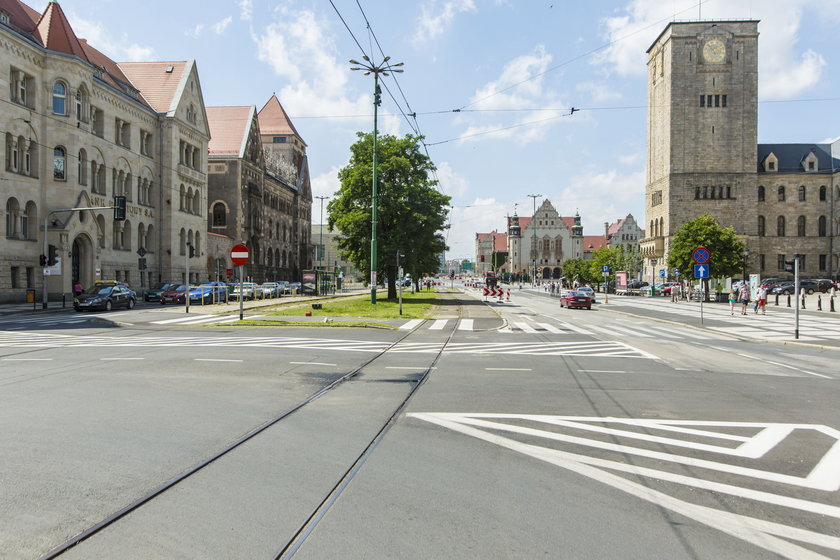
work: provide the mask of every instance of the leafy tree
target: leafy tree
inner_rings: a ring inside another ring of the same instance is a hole
[[[638,244],[633,244],[629,245],[618,245],[621,252],[621,262],[619,270],[625,270],[628,274],[629,278],[637,278],[642,269],[643,259]]]
[[[593,282],[596,278],[594,274],[591,261],[586,260],[582,258],[570,258],[563,261],[562,266],[563,273],[565,277],[570,283],[576,280],[581,283],[586,283]]]
[[[706,247],[711,255],[709,265],[709,277],[727,277],[735,275],[742,269],[743,261],[744,243],[738,240],[732,227],[721,227],[711,215],[705,214],[683,224],[675,233],[669,249],[667,264],[668,268],[677,268],[683,277],[692,278],[694,274],[694,263],[692,259],[692,252],[699,247]],[[708,279],[704,279],[705,291],[708,296]]]
[[[616,271],[623,270],[623,251],[620,246],[616,247],[604,246],[594,252],[591,261],[593,269],[593,273],[596,274],[599,280],[603,280],[602,266],[605,265],[609,266],[610,271],[607,277],[607,281],[614,280]]]
[[[429,177],[436,167],[421,150],[419,143],[422,137],[409,135],[401,139],[391,135],[383,135],[377,138],[377,170],[378,209],[377,252],[377,279],[388,277],[388,298],[396,298],[396,281],[397,273],[396,254],[398,250],[406,255],[405,269],[417,282],[422,275],[437,273],[439,265],[439,255],[447,249],[442,232],[446,225],[450,198],[434,189],[438,182]],[[373,171],[373,134],[358,132],[358,141],[350,147],[350,162],[337,173],[342,186],[328,205],[330,231],[337,229],[343,233],[338,243],[343,256],[361,270],[370,270],[371,242],[371,191]]]

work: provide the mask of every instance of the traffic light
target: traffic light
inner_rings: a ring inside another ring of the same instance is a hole
[[[47,266],[53,266],[57,264],[57,247],[53,245],[49,245],[48,249]]]
[[[483,255],[481,255],[481,262],[485,262],[485,256]]]
[[[794,273],[795,273],[795,264],[796,260],[795,258],[792,260],[784,260],[785,266],[784,270],[787,272]]]
[[[126,218],[126,196],[114,196],[114,203],[113,207],[114,211],[114,221],[124,221]]]
[[[397,254],[397,262],[398,266],[404,266],[406,263],[406,255],[398,251]]]
[[[47,266],[47,259],[46,255],[42,254],[41,254],[39,258],[39,263],[41,267],[43,267]]]

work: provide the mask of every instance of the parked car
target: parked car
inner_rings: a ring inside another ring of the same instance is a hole
[[[268,298],[281,297],[283,290],[281,284],[277,282],[266,282],[259,286],[263,298]]]
[[[577,308],[583,308],[590,309],[593,301],[586,292],[579,289],[580,290],[571,290],[564,293],[560,299],[560,307]]]
[[[217,303],[226,303],[228,300],[228,295],[227,286],[221,282],[210,282],[191,287],[189,292],[190,304],[196,303],[207,305]]]
[[[181,284],[178,283],[158,283],[153,286],[146,291],[144,295],[144,301],[149,302],[154,302],[160,300],[160,296],[163,292],[171,290]]]
[[[239,300],[240,298],[252,300],[256,298],[257,294],[257,284],[250,282],[236,283],[230,295],[231,299],[235,299]]]
[[[161,305],[172,304],[185,304],[185,295],[187,291],[187,286],[182,284],[178,284],[170,290],[161,293],[159,300]]]
[[[125,307],[128,309],[133,309],[136,303],[136,293],[126,285],[121,283],[97,282],[94,286],[84,291],[74,298],[73,305],[75,311],[80,312],[86,310],[94,310],[109,311],[114,308]]]
[[[629,281],[627,287],[629,289],[641,289],[649,286],[649,282],[634,279]]]
[[[792,280],[778,285],[771,290],[770,293],[784,295],[790,295],[795,293],[795,284]],[[800,289],[803,290],[807,294],[812,294],[817,291],[821,291],[819,282],[812,280],[800,280]]]

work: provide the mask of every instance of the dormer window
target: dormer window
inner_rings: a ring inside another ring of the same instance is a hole
[[[765,157],[763,165],[765,172],[778,172],[778,158],[772,152]]]
[[[803,161],[803,167],[805,171],[809,173],[813,173],[818,171],[818,161],[816,156],[812,151]]]

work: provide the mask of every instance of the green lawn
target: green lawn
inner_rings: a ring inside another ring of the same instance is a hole
[[[407,319],[424,318],[434,315],[438,294],[434,291],[424,291],[411,294],[410,290],[403,292],[403,314],[399,315],[399,299],[392,300],[384,299],[385,291],[377,292],[377,302],[374,306],[370,301],[370,294],[332,300],[322,300],[275,308],[264,315],[272,316],[303,316],[309,310],[313,316],[334,317],[360,317],[376,319]],[[322,309],[312,309],[312,303],[321,303]]]

